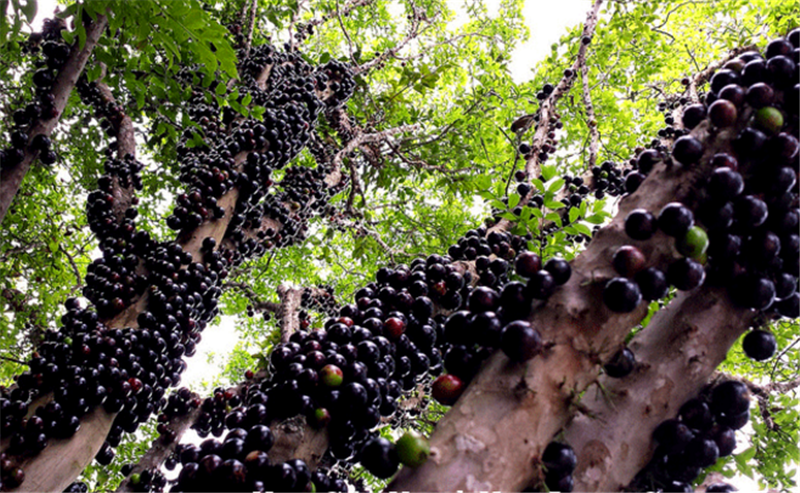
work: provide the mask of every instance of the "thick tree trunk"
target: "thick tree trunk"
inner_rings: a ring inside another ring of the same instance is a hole
[[[724,288],[701,287],[697,292],[679,294],[669,307],[656,313],[648,326],[628,344],[637,359],[636,371],[621,380],[602,376],[597,385],[589,388],[581,401],[581,413],[568,425],[563,440],[573,447],[578,457],[578,467],[574,474],[575,491],[617,491],[628,485],[633,478],[649,461],[654,449],[652,433],[662,421],[675,417],[681,405],[692,397],[706,384],[733,344],[752,322],[755,311],[733,307]]]

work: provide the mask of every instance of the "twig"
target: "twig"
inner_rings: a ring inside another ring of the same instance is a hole
[[[591,98],[589,86],[589,76],[588,65],[584,62],[581,67],[582,85],[582,91],[583,101],[586,112],[587,124],[589,128],[590,135],[589,156],[587,169],[591,169],[596,165],[598,148],[600,135],[597,126],[597,122]]]

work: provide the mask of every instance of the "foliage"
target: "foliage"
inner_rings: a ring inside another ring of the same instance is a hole
[[[276,320],[246,316],[247,307],[258,301],[277,302],[276,287],[330,285],[342,304],[385,263],[407,263],[418,255],[444,251],[460,236],[493,211],[516,222],[518,231],[532,233],[530,247],[548,258],[558,255],[570,258],[583,248],[572,239],[589,235],[614,212],[613,200],[600,200],[567,210],[570,224],[561,224],[563,175],[585,173],[589,160],[589,119],[580,95],[583,83],[589,86],[601,142],[596,162],[628,160],[636,147],[645,146],[664,124],[656,105],[665,96],[684,93],[680,80],[741,45],[759,44],[800,24],[795,3],[787,0],[753,0],[608,2],[588,53],[589,80],[580,80],[558,107],[565,128],[558,133],[559,151],[543,166],[541,179],[532,183],[544,193],[549,212],[523,207],[519,218],[511,212],[517,205],[510,177],[523,161],[516,148],[533,135],[517,135],[508,130],[512,120],[534,111],[537,91],[547,82],[556,83],[577,54],[581,29],[575,25],[553,44],[550,55],[536,65],[531,80],[514,84],[508,66],[512,50],[527,36],[521,0],[447,2],[440,0],[375,0],[337,16],[349,3],[336,0],[259,1],[253,45],[270,41],[296,44],[306,59],[321,63],[333,58],[358,66],[399,45],[398,53],[360,73],[346,112],[368,133],[420,122],[422,131],[379,148],[375,159],[360,155],[352,160],[364,192],[352,201],[356,215],[342,222],[312,218],[307,241],[240,266],[227,281],[249,285],[255,298],[233,288],[222,297],[227,329],[238,339],[234,353],[213,358],[220,376],[206,387],[235,382],[245,368],[261,360],[276,339]],[[176,147],[184,129],[195,126],[182,107],[192,90],[242,113],[257,115],[228,84],[237,77],[237,39],[228,29],[246,9],[242,1],[187,0],[113,1],[89,0],[69,6],[60,16],[109,14],[110,26],[87,66],[88,80],[98,80],[105,64],[106,82],[140,131],[138,155],[146,162],[139,223],[158,239],[171,237],[165,223],[172,197],[178,193]],[[0,382],[8,383],[33,347],[44,329],[59,327],[63,298],[77,293],[96,245],[83,214],[87,193],[95,188],[108,140],[89,109],[74,94],[54,138],[60,161],[53,167],[36,166],[28,175],[0,230],[0,356]],[[792,463],[799,461],[796,391],[766,400],[773,426],[765,422],[763,413],[753,412],[751,447],[718,467],[724,471],[756,477],[763,486],[788,490],[796,485]],[[30,72],[34,59],[23,50],[24,26],[36,14],[36,1],[0,0],[0,10],[8,11],[0,26],[0,92],[7,95],[0,110],[0,145],[7,137],[11,114],[31,99]],[[764,385],[798,378],[797,323],[773,325],[780,348],[792,348],[767,363],[752,363],[736,348],[721,369]],[[100,489],[116,487],[117,460],[108,472],[92,465],[85,475]],[[151,429],[118,455],[130,460],[147,445]],[[320,121],[322,138],[341,145],[338,135]],[[349,187],[331,201],[337,208],[346,208]],[[327,19],[298,37],[296,28],[322,18]],[[294,165],[316,166],[310,154],[303,152]],[[83,29],[80,23],[66,37],[81,42]],[[556,221],[556,231],[544,233],[543,221]],[[189,365],[205,364],[200,354]],[[413,19],[415,11],[422,15],[418,26]]]

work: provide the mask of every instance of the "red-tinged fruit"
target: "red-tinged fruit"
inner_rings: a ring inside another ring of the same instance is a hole
[[[445,374],[438,377],[434,382],[432,388],[432,394],[435,399],[442,404],[452,406],[458,399],[463,392],[464,388],[464,385],[461,379],[454,375],[450,374]]]
[[[327,364],[319,372],[320,379],[323,385],[330,388],[335,388],[341,386],[343,379],[343,371],[338,366],[331,364]]]

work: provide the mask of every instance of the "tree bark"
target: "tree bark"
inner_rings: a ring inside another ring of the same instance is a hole
[[[611,264],[611,256],[620,245],[633,244],[642,250],[651,265],[663,268],[680,257],[673,245],[674,241],[661,232],[646,242],[632,240],[624,233],[624,218],[636,207],[656,213],[669,202],[682,201],[691,205],[696,198],[695,185],[711,170],[710,157],[714,154],[729,149],[739,127],[715,132],[705,121],[691,133],[706,145],[704,154],[697,164],[687,168],[670,161],[657,165],[635,193],[624,198],[612,223],[598,232],[586,250],[572,262],[572,278],[546,302],[536,307],[530,321],[552,347],[525,364],[511,364],[502,351],[494,354],[455,405],[438,424],[431,438],[432,455],[426,464],[415,470],[404,469],[387,488],[402,491],[504,490],[518,491],[527,486],[538,472],[538,457],[556,433],[567,423],[579,396],[598,376],[600,363],[607,361],[619,348],[630,329],[642,320],[647,312],[647,304],[640,304],[633,312],[626,314],[611,313],[602,302],[603,284],[616,275]],[[743,126],[749,115],[744,115],[740,121]],[[704,297],[697,295],[698,302],[705,302]]]
[[[90,55],[106,27],[109,19],[104,15],[99,15],[95,21],[86,27],[86,37],[84,47],[79,50],[76,42],[66,63],[59,73],[52,90],[55,98],[54,106],[56,110],[55,116],[49,119],[41,120],[30,130],[28,144],[22,162],[11,168],[0,171],[0,222],[1,224],[19,188],[37,153],[29,148],[34,136],[41,134],[49,136],[58,122],[67,104],[71,92],[83,70]]]
[[[701,287],[696,293],[680,293],[668,307],[655,314],[649,325],[634,338],[629,345],[637,360],[636,370],[630,375],[621,379],[602,376],[597,385],[590,388],[581,401],[581,411],[568,426],[563,441],[572,446],[578,457],[578,465],[574,475],[575,491],[617,491],[628,485],[633,478],[649,461],[655,448],[652,442],[652,433],[662,421],[676,416],[680,406],[706,385],[732,345],[753,321],[756,312],[732,306],[724,288]]]

